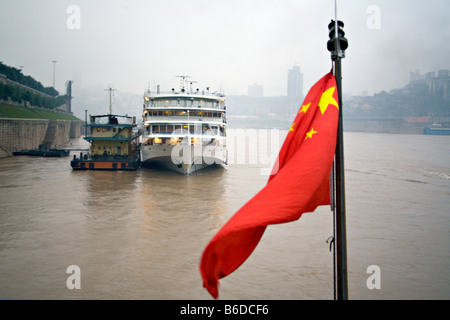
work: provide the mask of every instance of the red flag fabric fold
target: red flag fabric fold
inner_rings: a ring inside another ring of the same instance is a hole
[[[204,286],[214,298],[218,298],[219,279],[228,275],[238,268],[250,255],[256,247],[268,225],[284,223],[298,220],[304,212],[313,212],[318,206],[330,204],[330,195],[329,180],[335,152],[338,120],[339,112],[336,81],[333,75],[329,73],[319,80],[309,91],[286,137],[267,185],[233,215],[211,240],[204,250],[200,263],[200,272],[202,276]]]

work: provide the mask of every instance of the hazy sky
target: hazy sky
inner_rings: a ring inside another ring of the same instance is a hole
[[[286,95],[287,69],[299,65],[304,75],[304,92],[331,68],[330,54],[325,47],[328,37],[327,25],[334,16],[334,0],[128,0],[0,0],[0,61],[14,67],[24,66],[23,73],[34,77],[49,87],[53,81],[53,65],[52,60],[56,60],[56,89],[63,93],[66,80],[75,80],[77,87],[101,86],[105,88],[110,85],[120,91],[141,94],[149,85],[158,84],[165,90],[178,86],[178,74],[189,74],[201,89],[208,86],[214,89],[222,88],[226,94],[247,94],[247,86],[254,83],[264,85],[264,96]],[[419,69],[421,73],[450,68],[450,0],[338,0],[338,18],[344,21],[349,47],[343,60],[344,92],[358,94],[364,91],[372,93],[404,86],[409,81],[409,71]]]

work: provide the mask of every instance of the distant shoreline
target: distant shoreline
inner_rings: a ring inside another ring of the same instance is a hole
[[[381,120],[368,119],[355,121],[358,118],[344,118],[344,131],[351,132],[367,132],[380,133],[403,134],[423,134],[424,128],[431,125],[427,122],[408,122],[407,119],[399,118],[389,118]],[[251,116],[245,116],[235,117],[231,116],[228,121],[228,127],[231,129],[243,128],[244,129],[272,129],[289,130],[292,121],[288,121],[287,119],[270,119],[272,118],[263,119]]]

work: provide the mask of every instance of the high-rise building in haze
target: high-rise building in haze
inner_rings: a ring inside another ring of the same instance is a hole
[[[287,90],[287,96],[290,98],[295,98],[302,99],[303,97],[303,75],[300,71],[300,67],[296,66],[293,66],[289,71],[288,69]]]
[[[303,99],[303,75],[300,71],[300,67],[294,66],[288,71],[287,84],[287,115],[295,114],[301,104]]]

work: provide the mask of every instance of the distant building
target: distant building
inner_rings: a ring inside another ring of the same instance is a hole
[[[410,86],[414,86],[420,84],[425,84],[428,88],[428,94],[438,95],[446,99],[450,99],[450,70],[439,70],[437,73],[437,77],[435,72],[429,72],[423,75],[420,74],[419,70],[415,70],[417,71],[410,72]]]
[[[299,108],[302,102],[303,98],[303,75],[300,71],[300,67],[294,66],[288,71],[287,84],[287,115],[294,114]]]
[[[263,86],[256,83],[252,84],[254,85],[249,85],[248,88],[248,96],[251,97],[255,98],[259,98],[263,97]]]
[[[287,96],[289,97],[301,99],[303,98],[303,75],[300,71],[300,67],[296,66],[295,66],[291,68],[293,69],[288,70],[287,87]]]

